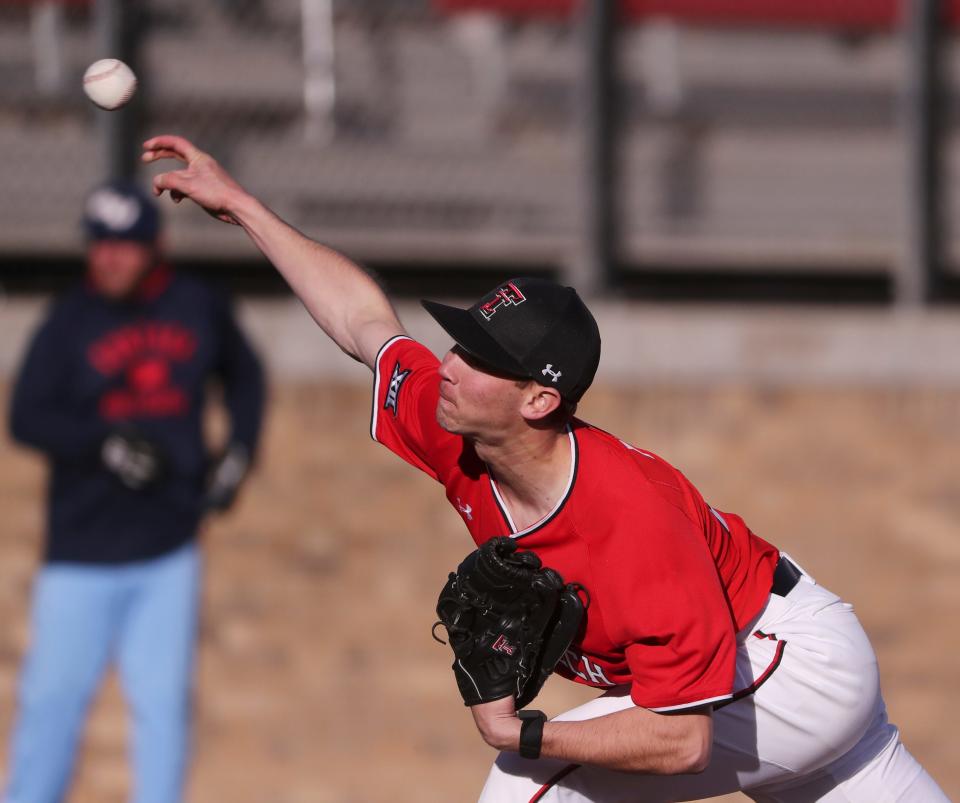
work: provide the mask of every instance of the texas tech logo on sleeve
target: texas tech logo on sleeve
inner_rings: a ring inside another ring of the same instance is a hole
[[[512,283],[508,283],[496,291],[492,299],[480,305],[479,309],[485,320],[490,320],[496,312],[501,306],[519,305],[525,301],[525,297],[519,289]]]
[[[411,372],[409,369],[402,371],[398,360],[393,370],[389,383],[389,385],[384,404],[384,409],[391,410],[396,418],[398,414],[398,397],[402,385]]]

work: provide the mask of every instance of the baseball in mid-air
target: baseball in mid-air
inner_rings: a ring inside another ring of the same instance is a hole
[[[107,58],[93,62],[86,70],[83,79],[84,91],[91,101],[102,109],[115,110],[125,105],[134,95],[137,85],[136,76],[128,65],[119,59]]]

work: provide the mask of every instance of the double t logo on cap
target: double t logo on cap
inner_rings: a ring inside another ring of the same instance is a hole
[[[489,321],[496,312],[499,307],[505,305],[518,305],[526,301],[525,297],[515,284],[508,282],[506,285],[496,290],[494,298],[479,305],[479,311],[484,318]]]

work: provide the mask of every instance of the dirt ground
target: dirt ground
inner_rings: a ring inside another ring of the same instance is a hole
[[[260,466],[234,512],[210,525],[204,536],[207,563],[196,716],[196,749],[190,803],[351,803],[474,800],[493,755],[478,738],[454,688],[446,649],[429,638],[435,599],[446,573],[471,547],[457,514],[445,504],[441,489],[369,440],[367,387],[276,386]],[[909,747],[955,799],[960,799],[956,725],[960,718],[960,582],[960,463],[960,391],[725,388],[645,390],[603,387],[592,390],[580,411],[585,418],[665,457],[684,470],[717,508],[738,512],[762,535],[790,553],[819,580],[854,603],[878,651],[887,704]],[[0,747],[5,751],[19,661],[27,642],[26,613],[41,531],[42,462],[0,437],[0,618]],[[92,712],[71,803],[114,803],[124,800],[128,783],[125,755],[126,722],[120,694],[111,678]],[[539,702],[551,714],[586,698],[584,689],[554,678]]]

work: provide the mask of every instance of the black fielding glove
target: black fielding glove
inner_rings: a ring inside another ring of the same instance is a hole
[[[449,577],[440,594],[437,605],[438,624],[445,626],[454,655],[453,670],[464,703],[469,706],[513,696],[519,710],[533,700],[578,632],[584,611],[576,584],[566,584],[555,570],[542,567],[539,557],[531,551],[518,551],[517,543],[509,537],[498,537],[490,540],[469,555]]]
[[[239,489],[249,470],[250,458],[248,448],[240,443],[232,443],[214,462],[209,472],[204,503],[207,510],[222,512],[231,507],[236,498]]]
[[[125,487],[135,491],[140,491],[155,485],[163,475],[165,467],[165,461],[158,447],[151,441],[143,437],[133,429],[124,429],[113,432],[104,439],[100,451],[100,456],[103,466],[121,481]]]

